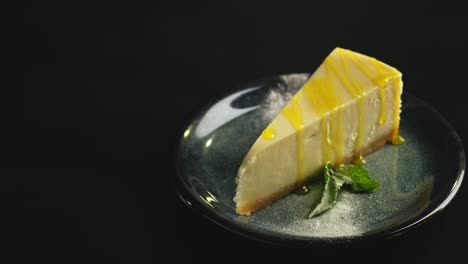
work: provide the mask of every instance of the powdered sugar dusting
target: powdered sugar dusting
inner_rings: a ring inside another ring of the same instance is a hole
[[[306,74],[293,74],[289,75],[284,75],[280,77],[280,82],[269,90],[267,95],[263,104],[263,117],[267,120],[271,121],[275,118],[286,104],[290,101],[293,96],[303,85],[307,81],[308,75]]]
[[[329,237],[350,236],[358,234],[362,232],[362,228],[356,218],[357,210],[360,205],[352,199],[353,194],[346,192],[340,193],[340,199],[332,210],[330,210],[319,217],[310,219],[306,221],[301,220],[310,230],[314,230],[314,235],[322,237]],[[293,223],[293,230],[300,236],[300,230],[294,230],[294,226],[298,226],[298,223]]]
[[[292,93],[288,92],[283,92],[276,90],[270,90],[266,98],[265,103],[264,113],[263,115],[265,119],[270,120],[274,119],[275,117],[287,103],[293,95]]]

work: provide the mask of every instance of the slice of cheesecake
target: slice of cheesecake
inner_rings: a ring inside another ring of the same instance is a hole
[[[238,171],[237,180],[237,191],[234,199],[237,213],[247,215],[268,205],[300,187],[311,177],[317,176],[327,161],[337,164],[349,163],[384,146],[387,142],[398,143],[399,139],[398,133],[400,117],[402,86],[402,75],[398,70],[371,57],[336,47],[299,91],[266,128],[248,152]]]

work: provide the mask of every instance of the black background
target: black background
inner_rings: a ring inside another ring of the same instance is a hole
[[[404,75],[405,90],[425,100],[441,112],[457,130],[464,143],[468,140],[466,92],[466,19],[462,17],[429,16],[434,12],[444,10],[427,2],[415,8],[382,2],[355,3],[310,1],[302,3],[287,2],[237,4],[176,1],[172,3],[153,2],[151,7],[117,3],[84,5],[37,4],[22,6],[9,5],[4,65],[7,69],[2,87],[2,137],[0,151],[0,193],[2,258],[12,257],[19,262],[113,262],[136,263],[191,261],[264,261],[271,257],[279,261],[359,260],[366,261],[421,261],[427,263],[450,262],[467,258],[468,233],[466,207],[468,192],[465,184],[447,209],[430,222],[400,237],[365,244],[334,247],[286,248],[255,242],[230,233],[191,211],[180,201],[171,184],[175,172],[172,159],[177,140],[190,118],[213,98],[227,93],[243,82],[280,73],[312,72],[335,46],[339,46],[371,55],[398,68]]]

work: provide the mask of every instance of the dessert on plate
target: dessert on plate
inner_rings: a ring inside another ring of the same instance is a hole
[[[401,140],[398,133],[400,120],[402,85],[402,74],[396,69],[371,57],[341,48],[336,48],[331,52],[303,86],[265,129],[255,142],[245,157],[238,171],[237,178],[237,190],[234,198],[237,213],[247,215],[265,207],[304,185],[308,180],[317,175],[328,162],[337,165],[351,162],[381,148],[388,142],[396,144]]]

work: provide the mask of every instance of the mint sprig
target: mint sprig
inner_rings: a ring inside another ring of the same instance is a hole
[[[334,172],[334,176],[341,178],[346,184],[350,184],[353,191],[358,192],[369,192],[377,188],[380,184],[371,178],[368,171],[362,166],[358,165],[348,164],[350,165],[341,166]]]
[[[343,185],[350,185],[352,190],[356,192],[370,192],[379,186],[379,183],[375,181],[370,177],[369,173],[363,166],[350,164],[341,166],[335,170],[333,170],[333,164],[327,162],[324,167],[324,187],[320,201],[312,209],[308,217],[311,218],[321,214],[330,209],[336,204],[338,193]]]

